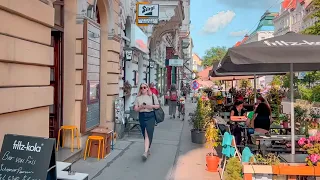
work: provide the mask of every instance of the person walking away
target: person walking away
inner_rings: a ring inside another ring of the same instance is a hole
[[[142,83],[140,86],[139,92],[137,97],[134,103],[134,110],[138,112],[139,112],[139,120],[140,126],[144,140],[144,145],[145,149],[143,154],[142,156],[143,160],[146,160],[150,154],[150,148],[152,143],[154,130],[155,122],[155,116],[154,109],[158,109],[160,107],[157,96],[153,94],[152,93],[150,89],[146,83]]]
[[[168,93],[169,99],[169,110],[170,120],[172,117],[175,118],[176,111],[178,98],[179,95],[175,84],[172,84],[170,88],[169,95]]]

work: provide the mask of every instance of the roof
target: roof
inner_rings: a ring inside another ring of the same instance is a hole
[[[199,78],[199,79],[204,80],[210,80],[210,73],[212,69],[212,67],[208,67],[206,68],[202,71],[197,74]]]
[[[297,0],[284,0],[282,3],[282,8],[285,9],[295,9],[297,4]],[[298,0],[300,1],[302,0]]]

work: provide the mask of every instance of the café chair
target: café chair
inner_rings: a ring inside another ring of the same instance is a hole
[[[66,126],[61,126],[61,128],[59,129],[57,141],[56,150],[57,152],[59,148],[59,146],[61,131],[63,131],[62,146],[63,148],[64,146],[66,134],[66,131],[71,131],[71,152],[73,152],[74,138],[74,132],[75,132],[77,140],[77,148],[80,149],[80,141],[79,132],[77,127],[72,125],[64,125]]]
[[[90,156],[90,148],[91,150],[92,141],[98,141],[99,145],[98,143],[98,152],[97,159],[100,160],[100,154],[101,146],[103,147],[102,150],[101,154],[101,158],[105,157],[104,156],[105,142],[105,141],[104,137],[100,136],[88,136],[88,138],[86,144],[84,155],[84,160],[86,160],[87,155]]]

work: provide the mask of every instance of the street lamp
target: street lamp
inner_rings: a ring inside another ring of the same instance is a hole
[[[191,74],[193,80],[197,79],[196,78],[196,73],[194,72],[192,72],[192,76]]]

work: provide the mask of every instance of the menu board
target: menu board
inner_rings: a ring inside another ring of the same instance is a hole
[[[4,136],[3,144],[0,155],[0,180],[46,180],[56,179],[56,173],[55,146],[55,140],[46,138],[34,137],[8,134]]]

